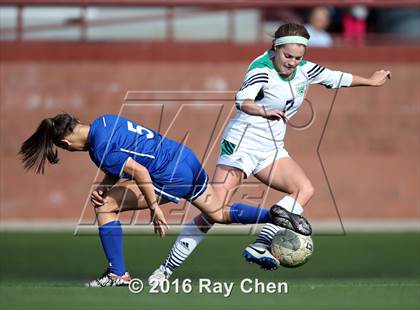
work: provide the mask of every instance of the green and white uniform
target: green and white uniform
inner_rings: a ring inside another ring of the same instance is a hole
[[[271,121],[259,116],[252,116],[240,110],[241,104],[246,100],[254,100],[256,104],[262,106],[267,110],[275,109],[283,111],[289,120],[297,112],[304,100],[309,84],[320,84],[329,88],[347,87],[351,85],[353,75],[337,71],[333,71],[309,61],[302,60],[288,81],[279,75],[272,61],[274,57],[274,50],[268,50],[252,62],[249,67],[243,83],[236,95],[236,105],[238,109],[236,116],[230,121],[223,135],[222,148],[218,163],[238,168],[244,171],[247,176],[257,173],[279,158],[289,156],[284,147],[284,139],[286,131],[286,124],[282,121]]]

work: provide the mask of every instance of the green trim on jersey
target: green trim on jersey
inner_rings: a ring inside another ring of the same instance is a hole
[[[226,140],[223,140],[221,144],[221,156],[224,155],[232,155],[234,153],[236,146],[236,145]]]
[[[268,68],[276,71],[280,79],[287,82],[292,80],[295,78],[297,70],[295,69],[293,73],[291,78],[287,78],[287,79],[281,76],[278,72],[270,58],[269,53],[269,51],[266,51],[263,55],[256,59],[250,64],[248,68],[248,72],[254,69],[259,68]],[[303,59],[299,65],[299,66],[303,66],[307,62]]]
[[[299,66],[303,66],[308,62],[305,60],[301,60],[301,63],[300,61]]]
[[[267,50],[263,55],[256,59],[250,64],[248,68],[248,72],[254,69],[259,68],[264,68],[268,67],[270,69],[276,70],[269,56],[269,52]]]

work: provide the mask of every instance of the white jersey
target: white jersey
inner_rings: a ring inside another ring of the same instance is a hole
[[[240,106],[244,100],[254,100],[256,104],[263,106],[266,110],[275,109],[283,111],[289,119],[298,111],[304,100],[309,84],[320,84],[330,88],[347,87],[351,85],[352,81],[352,75],[348,73],[343,73],[339,71],[333,71],[303,59],[288,81],[279,75],[274,66],[272,60],[274,56],[274,50],[269,50],[262,55],[258,57],[251,63],[249,67],[243,83],[236,95],[236,105],[238,109],[236,116],[230,121],[224,133],[223,139],[237,145],[245,146],[249,149],[268,150],[276,149],[284,147],[284,138],[286,131],[286,124],[282,121],[271,121],[259,116],[252,116],[240,110]]]

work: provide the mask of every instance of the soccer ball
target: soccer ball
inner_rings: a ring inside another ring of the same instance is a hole
[[[289,267],[297,267],[305,264],[313,253],[313,247],[314,249],[312,238],[309,236],[305,236],[288,229],[280,229],[273,239],[271,246],[271,251],[273,256],[277,258],[282,266]]]

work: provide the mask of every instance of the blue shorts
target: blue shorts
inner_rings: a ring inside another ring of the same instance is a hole
[[[208,182],[208,175],[202,167],[200,162],[189,148],[184,147],[181,154],[178,159],[171,162],[166,168],[164,174],[158,177],[154,177],[153,182],[154,190],[158,197],[161,197],[173,202],[177,203],[182,199],[193,201],[201,195],[206,190]]]

